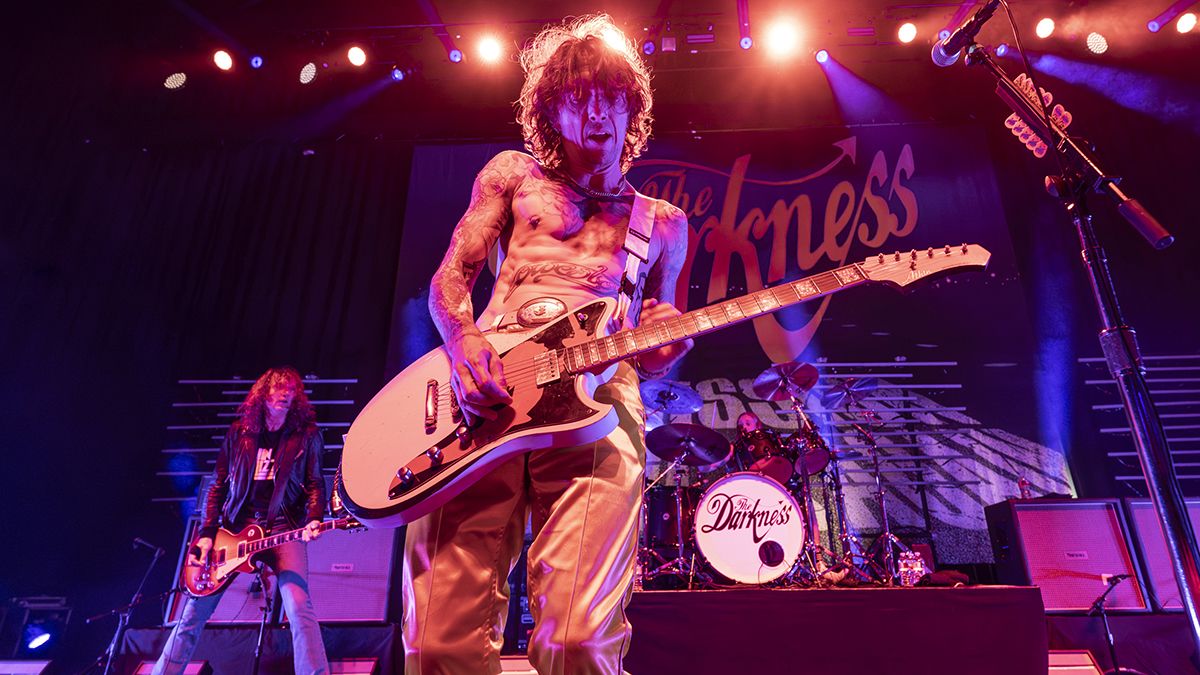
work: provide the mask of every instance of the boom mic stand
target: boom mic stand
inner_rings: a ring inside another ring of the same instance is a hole
[[[1139,203],[1118,188],[1119,178],[1102,170],[1090,152],[1050,121],[1043,105],[1032,103],[981,46],[973,42],[967,49],[967,66],[982,65],[997,81],[997,93],[1060,158],[1062,175],[1046,177],[1047,190],[1060,200],[1073,219],[1082,250],[1082,257],[1102,324],[1099,339],[1110,372],[1117,383],[1133,440],[1165,537],[1172,566],[1192,632],[1196,649],[1200,652],[1200,575],[1196,539],[1189,521],[1182,491],[1175,473],[1163,427],[1155,409],[1145,377],[1145,371],[1134,330],[1124,321],[1103,248],[1096,237],[1086,199],[1089,190],[1106,194],[1117,202],[1119,212],[1156,250],[1171,245],[1174,237]]]
[[[128,627],[132,611],[143,602],[148,599],[161,597],[172,591],[167,591],[148,598],[142,597],[142,591],[159,558],[164,554],[164,549],[154,546],[155,551],[145,572],[129,603],[86,619],[85,623],[89,624],[111,615],[116,615],[118,619],[114,634],[105,652],[83,672],[98,668],[102,661],[104,665],[102,675],[108,675],[113,672],[114,662],[123,637]]]

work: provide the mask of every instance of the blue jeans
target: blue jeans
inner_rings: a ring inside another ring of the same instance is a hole
[[[263,559],[275,571],[285,614],[289,622],[293,645],[294,667],[296,675],[328,675],[329,668],[317,618],[310,599],[307,582],[308,566],[306,545],[301,542],[290,542],[264,554]],[[178,622],[173,629],[153,670],[153,675],[178,675],[183,673],[193,654],[205,624],[217,607],[222,592],[203,598],[188,598]],[[265,593],[274,592],[267,587]]]

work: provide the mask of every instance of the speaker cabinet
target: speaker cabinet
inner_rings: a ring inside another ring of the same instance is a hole
[[[398,620],[400,605],[399,555],[400,530],[388,528],[351,531],[329,531],[307,545],[310,595],[318,620],[322,622],[385,622]],[[255,573],[244,573],[238,575],[227,587],[209,623],[214,625],[255,624],[261,620],[264,598]],[[188,521],[176,566],[176,580],[186,558],[187,548],[198,528],[198,518],[193,518]],[[164,623],[171,626],[178,620],[187,595],[174,593],[167,607]]]
[[[1050,650],[1048,656],[1048,675],[1104,675],[1090,651],[1086,650]]]
[[[1007,584],[1040,586],[1046,612],[1087,611],[1105,590],[1110,577],[1121,574],[1130,575],[1108,597],[1106,605],[1111,610],[1147,611],[1148,607],[1143,593],[1140,570],[1129,549],[1124,519],[1116,499],[1041,499],[1037,500],[1011,500],[988,506],[985,510],[995,556],[998,580]]]
[[[1182,611],[1181,595],[1172,568],[1162,528],[1152,502],[1148,499],[1126,499],[1126,506],[1137,550],[1141,553],[1141,560],[1146,576],[1148,594],[1155,608],[1164,611]],[[1186,506],[1193,533],[1200,541],[1200,499],[1187,499]]]

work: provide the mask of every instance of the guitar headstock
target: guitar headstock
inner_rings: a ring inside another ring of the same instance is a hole
[[[1035,126],[1045,131],[1044,121],[1038,120],[1034,126],[1014,112],[1005,121],[1006,126],[1037,158],[1045,157],[1049,146],[1039,133],[1035,130]],[[1050,110],[1050,121],[1059,131],[1065,133],[1066,128],[1071,124],[1073,117],[1061,104],[1056,104]],[[1024,96],[1036,106],[1040,107],[1038,95],[1031,80],[1023,73],[1015,78],[1014,82]],[[1042,88],[1039,96],[1048,109],[1053,100],[1053,95]]]
[[[879,254],[867,258],[859,264],[862,272],[871,281],[890,283],[903,287],[926,278],[948,272],[984,268],[990,259],[990,252],[981,246],[973,244],[963,244],[958,246],[948,246],[923,250],[915,250],[905,253]]]

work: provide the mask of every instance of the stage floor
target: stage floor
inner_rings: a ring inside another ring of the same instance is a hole
[[[745,589],[701,591],[648,591],[635,593],[627,612],[634,631],[625,667],[633,675],[756,673],[969,675],[1047,673],[1047,633],[1040,593],[1036,588],[992,586],[961,588]],[[402,665],[398,627],[329,625],[322,628],[330,658],[379,657],[381,673],[400,673]],[[195,658],[209,660],[217,673],[232,672],[251,662],[256,626],[211,627],[203,635]],[[155,658],[167,633],[163,629],[130,630],[124,645],[127,668],[144,659]],[[263,672],[287,672],[290,666],[290,639],[285,629],[273,629]]]

